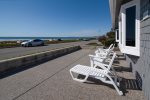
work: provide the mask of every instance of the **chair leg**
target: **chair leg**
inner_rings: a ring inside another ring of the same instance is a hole
[[[113,81],[112,84],[115,88],[119,95],[123,95],[123,92],[119,90],[119,89]]]
[[[92,67],[94,67],[94,64],[92,59],[90,59],[91,68]]]
[[[114,80],[109,76],[108,77],[110,80],[110,84],[112,84],[118,93],[119,95],[123,95],[123,92],[119,90],[119,88],[117,86],[117,82],[112,81]],[[116,77],[115,80],[116,81]]]
[[[76,78],[73,76],[73,72],[71,70],[70,73],[73,80],[80,82],[86,82],[87,79],[89,75],[85,75],[85,78],[84,79],[80,79]]]
[[[73,80],[74,80],[74,77],[72,71],[70,69],[70,73]]]

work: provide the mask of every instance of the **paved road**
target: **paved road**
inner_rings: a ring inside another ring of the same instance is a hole
[[[2,60],[15,57],[21,56],[29,54],[31,54],[44,51],[55,49],[64,47],[73,46],[79,45],[82,46],[86,45],[88,43],[93,42],[97,42],[96,40],[93,40],[89,41],[85,41],[77,42],[65,43],[55,44],[51,44],[46,46],[32,47],[26,47],[28,48],[22,47],[10,48],[0,49],[0,60]]]

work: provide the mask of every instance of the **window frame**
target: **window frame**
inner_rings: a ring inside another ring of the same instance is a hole
[[[122,15],[120,10],[119,19],[119,24],[118,22],[119,30],[119,46],[121,53],[122,51]]]
[[[121,50],[122,53],[133,55],[138,56],[140,56],[140,0],[134,0],[132,1],[131,1],[127,3],[122,5],[121,8],[120,12],[121,16],[120,14],[121,19],[121,23],[119,25],[119,29],[121,29],[121,32],[119,32],[121,35],[122,41],[122,45],[120,42],[120,46],[119,46]],[[126,46],[126,9],[131,7],[135,6],[136,6],[136,12],[135,27],[135,47],[130,46]]]
[[[116,28],[115,33],[116,42],[119,42],[119,38],[118,34],[119,36],[119,29],[117,29]],[[118,39],[116,38],[118,37]]]

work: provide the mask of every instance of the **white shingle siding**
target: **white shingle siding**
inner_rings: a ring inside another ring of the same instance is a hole
[[[140,55],[141,53],[140,57],[133,56],[129,55],[126,55],[127,62],[132,64],[133,72],[134,73],[138,72],[142,80],[141,80],[139,81],[139,85],[143,84],[142,85],[142,89],[144,92],[145,96],[145,100],[149,100],[150,98],[150,87],[149,89],[150,81],[150,18],[147,18],[143,20],[143,17],[141,17],[140,28]],[[148,0],[141,0],[140,6],[141,4],[141,10],[145,5],[144,1],[145,2],[150,1]],[[143,11],[141,11],[141,16],[143,13]],[[137,61],[135,62],[134,60],[136,59]],[[147,6],[150,6],[150,2],[149,5]],[[139,79],[138,77],[137,81]],[[142,81],[142,84],[141,82]]]

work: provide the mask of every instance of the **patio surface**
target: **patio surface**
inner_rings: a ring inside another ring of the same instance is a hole
[[[144,96],[142,91],[136,86],[134,77],[123,57],[118,51],[119,56],[120,55],[118,59],[114,62],[114,68],[116,69],[117,73],[122,79],[121,83],[122,89],[124,93],[124,96],[119,96],[115,89],[110,85],[108,85],[96,80],[93,80],[89,82],[84,83],[80,83],[72,80],[69,71],[70,68],[77,64],[81,64],[89,66],[90,64],[88,54],[92,54],[94,53],[94,49],[83,49],[73,53],[60,57],[42,64],[35,66],[32,67],[28,69],[16,72],[15,73],[11,75],[0,79],[0,100],[144,100]]]

